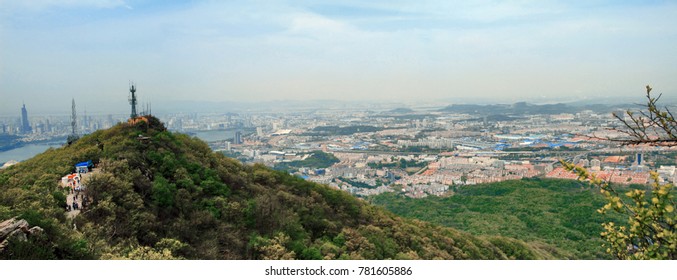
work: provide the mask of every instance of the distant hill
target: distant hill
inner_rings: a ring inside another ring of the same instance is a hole
[[[70,146],[49,150],[31,159],[0,171],[0,221],[17,217],[43,229],[43,233],[25,241],[13,240],[0,253],[0,259],[284,259],[529,259],[554,258],[547,246],[534,246],[512,238],[493,236],[478,237],[464,232],[398,216],[337,190],[269,169],[261,165],[248,166],[212,151],[204,142],[183,134],[168,132],[156,118],[150,116],[148,121],[134,125],[122,124],[83,137]],[[58,185],[59,179],[73,170],[74,163],[92,159],[98,166],[98,171],[86,183],[90,206],[73,220],[66,219],[65,210],[66,193]]]
[[[603,216],[595,211],[604,205],[605,201],[598,191],[578,181],[546,179],[525,179],[487,184],[459,187],[454,195],[449,197],[429,197],[421,199],[413,199],[392,193],[388,193],[371,198],[372,202],[405,217],[414,218],[463,230],[476,235],[498,235],[519,239],[533,246],[550,245],[551,253],[558,258],[577,259],[604,259],[610,257],[601,246],[602,242],[600,235],[602,222],[611,220],[620,225],[626,221],[613,213]]]
[[[397,108],[387,111],[388,113],[401,114],[407,114],[415,112],[415,111],[409,108],[399,107],[401,108]]]
[[[612,106],[600,104],[573,103],[571,104],[560,103],[550,104],[532,104],[525,102],[518,102],[513,104],[493,104],[487,105],[465,104],[453,104],[439,110],[441,112],[459,113],[468,114],[502,115],[518,115],[549,114],[576,113],[585,110],[591,110],[595,112],[607,112],[619,106]]]

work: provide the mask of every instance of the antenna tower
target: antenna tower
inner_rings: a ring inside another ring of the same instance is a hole
[[[68,145],[69,145],[78,140],[77,129],[76,130],[77,125],[76,121],[77,117],[76,112],[76,107],[74,97],[72,100],[72,113],[71,120],[72,134],[67,137],[67,141]]]
[[[133,119],[137,117],[138,116],[137,113],[136,109],[137,101],[136,94],[135,96],[136,89],[135,85],[132,83],[130,86],[130,93],[129,102],[131,106],[131,113],[130,118]]]
[[[72,117],[71,121],[72,131],[72,135],[74,136],[78,135],[76,133],[76,117],[77,119],[76,111],[76,107],[74,97],[72,100]]]

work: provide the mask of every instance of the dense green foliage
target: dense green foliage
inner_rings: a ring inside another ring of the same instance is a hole
[[[627,189],[616,186],[602,180],[585,168],[562,161],[566,169],[576,172],[581,180],[587,180],[599,188],[600,193],[604,196],[606,203],[597,210],[600,214],[607,214],[611,213],[623,216],[627,219],[627,223],[618,223],[614,221],[607,221],[603,224],[604,230],[601,234],[605,241],[606,252],[618,259],[632,259],[636,260],[657,259],[677,259],[677,234],[676,230],[677,216],[674,210],[676,206],[674,198],[675,194],[672,183],[660,183],[658,174],[654,172],[650,173],[653,181],[650,187],[632,185]]]
[[[299,161],[283,162],[276,165],[274,169],[280,170],[284,170],[297,169],[302,167],[309,168],[327,168],[341,161],[332,154],[327,153],[320,151],[313,151],[309,157],[303,160]]]
[[[346,178],[340,176],[335,180],[333,181],[337,182],[341,182],[341,181],[351,185],[351,186],[359,188],[373,189],[377,187],[378,186],[373,186],[363,182],[356,181]]]
[[[612,215],[605,217],[595,212],[598,208],[604,205],[604,198],[588,185],[580,182],[569,180],[525,179],[517,181],[507,181],[496,183],[459,187],[452,197],[430,197],[422,199],[413,199],[391,193],[381,195],[373,198],[372,202],[384,206],[395,213],[406,217],[415,218],[459,229],[478,235],[498,235],[519,239],[535,247],[540,247],[547,250],[558,258],[583,259],[592,259],[609,258],[602,247],[603,240],[599,236],[603,229],[601,225],[607,219],[619,221],[619,216]]]
[[[248,166],[210,150],[205,143],[185,135],[168,132],[156,118],[150,118],[150,123],[141,122],[133,126],[123,124],[83,137],[70,146],[51,150],[0,172],[0,219],[20,216],[45,229],[45,234],[23,243],[14,242],[0,256],[6,259],[73,259],[94,258],[117,259],[321,259],[462,259],[551,258],[551,254],[514,239],[501,237],[478,238],[469,234],[419,221],[404,219],[342,192],[258,165]],[[98,171],[86,181],[90,207],[73,220],[66,219],[63,200],[64,193],[58,186],[58,180],[73,169],[73,163],[90,159],[98,164]]]

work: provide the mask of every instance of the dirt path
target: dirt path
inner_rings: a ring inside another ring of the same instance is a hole
[[[70,191],[66,198],[66,203],[68,206],[69,211],[66,212],[66,217],[69,219],[73,219],[79,214],[80,214],[83,207],[83,199],[85,198],[85,194],[84,190],[76,191]],[[87,179],[94,174],[99,173],[99,169],[94,167],[91,172],[80,174],[81,178],[80,182],[86,186]],[[70,188],[69,186],[65,186],[66,188]]]
[[[75,194],[72,193],[67,196],[66,202],[69,207],[70,205],[70,209],[71,210],[66,213],[68,219],[74,219],[80,212],[79,208],[81,207],[82,203],[82,197],[81,199],[82,192],[76,192]],[[73,202],[76,202],[78,206],[78,210],[74,210]],[[80,195],[76,194],[80,193]]]

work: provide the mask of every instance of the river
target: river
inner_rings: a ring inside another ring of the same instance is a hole
[[[38,154],[42,153],[51,147],[57,148],[63,146],[59,144],[49,143],[38,143],[36,144],[28,144],[18,148],[6,151],[0,152],[0,166],[7,162],[11,160],[18,161],[23,161],[31,158]]]
[[[38,143],[34,144],[28,144],[18,148],[6,151],[0,152],[0,166],[11,160],[18,161],[23,161],[31,158],[45,151],[51,147],[57,148],[62,146],[61,144],[47,143]],[[209,131],[203,131],[191,133],[193,135],[206,142],[225,141],[234,138],[236,130],[213,130]]]
[[[196,136],[198,138],[206,142],[224,141],[230,139],[234,138],[234,137],[236,130],[211,130],[209,131],[203,131],[195,132],[191,133],[192,136]]]

